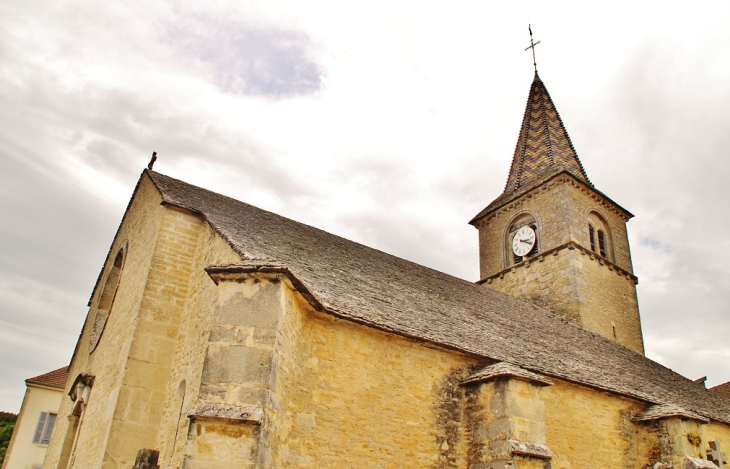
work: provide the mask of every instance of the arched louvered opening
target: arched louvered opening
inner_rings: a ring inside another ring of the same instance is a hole
[[[613,261],[613,255],[609,225],[603,217],[595,211],[591,211],[588,215],[588,245],[591,251],[606,259]]]

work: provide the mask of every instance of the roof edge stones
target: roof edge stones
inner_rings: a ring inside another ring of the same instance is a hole
[[[461,383],[462,385],[487,382],[499,378],[504,377],[513,378],[533,383],[538,385],[545,386],[553,385],[553,382],[547,378],[510,363],[503,361],[486,367],[464,379]]]
[[[197,402],[188,413],[187,416],[194,420],[221,420],[236,423],[251,423],[255,425],[260,425],[264,417],[264,412],[261,407],[253,406],[237,406],[217,403]]]
[[[552,459],[553,454],[547,445],[516,440],[508,440],[510,452],[514,455],[539,459],[543,459],[547,460]]]
[[[568,175],[571,179],[563,179],[557,182],[569,182],[573,185],[581,188],[582,192],[592,192],[597,196],[596,200],[602,205],[622,216],[626,222],[635,216],[632,213],[625,209],[591,184],[587,183],[576,176],[565,168],[555,166],[544,172],[541,177],[533,180],[511,193],[504,192],[494,200],[486,207],[468,222],[475,227],[480,220],[493,214],[496,216],[498,211],[511,203],[515,202],[519,199],[541,189],[543,185],[562,175],[563,176]]]
[[[717,385],[709,388],[710,391],[717,392],[730,395],[730,381]]]
[[[632,419],[632,420],[636,422],[657,420],[671,418],[679,418],[699,421],[703,423],[708,423],[709,419],[699,414],[677,406],[669,404],[657,404],[649,407],[643,412]]]
[[[315,310],[322,311],[326,309],[324,305],[296,275],[284,264],[275,260],[247,259],[239,262],[209,266],[204,269],[215,283],[218,285],[220,281],[236,280],[243,275],[245,276],[253,274],[273,274],[285,276],[289,281],[294,289],[302,295]]]

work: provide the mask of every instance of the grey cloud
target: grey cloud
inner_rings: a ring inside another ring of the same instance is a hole
[[[312,47],[310,38],[302,33],[284,30],[271,26],[254,25],[239,21],[204,18],[181,17],[165,24],[167,40],[177,48],[187,54],[213,66],[215,82],[223,91],[245,95],[283,97],[310,94],[319,90],[322,85],[323,69],[310,56],[309,52]]]
[[[156,167],[168,172],[191,162],[200,167],[225,168],[229,178],[271,194],[277,199],[306,198],[312,193],[310,187],[294,178],[272,153],[248,141],[245,135],[222,129],[202,115],[168,104],[145,89],[128,90],[100,85],[67,87],[48,76],[50,72],[15,48],[2,48],[0,52],[0,61],[15,71],[15,76],[0,75],[0,220],[0,242],[4,247],[0,253],[0,388],[0,410],[18,411],[24,379],[67,364],[86,313],[86,303],[125,207],[126,200],[112,202],[110,198],[84,186],[75,171],[96,171],[132,191],[139,174],[154,149],[161,154]]]
[[[363,206],[355,207],[334,217],[338,231],[364,244],[436,269],[467,279],[477,279],[477,250],[476,231],[466,223],[479,209],[473,208],[484,202],[479,195],[482,182],[472,181],[481,179],[479,170],[472,176],[467,175],[461,180],[454,178],[433,187],[417,179],[416,172],[396,158],[382,155],[370,155],[351,161],[336,173],[350,188],[363,196],[369,203]],[[438,201],[455,208],[445,217],[439,207],[429,208],[427,201]]]
[[[726,300],[730,278],[726,268],[730,263],[730,229],[725,192],[730,171],[730,161],[726,149],[730,147],[730,118],[726,111],[730,103],[730,91],[713,85],[711,77],[697,73],[691,83],[675,71],[673,62],[650,45],[628,60],[615,92],[611,94],[607,113],[600,113],[582,132],[589,134],[611,133],[609,129],[618,129],[617,138],[588,148],[598,172],[589,172],[598,188],[621,201],[637,216],[629,223],[635,272],[640,277],[639,298],[648,355],[672,365],[679,372],[693,378],[699,373],[708,374],[710,385],[730,380],[730,348],[726,339],[730,332],[727,320],[730,309]]]

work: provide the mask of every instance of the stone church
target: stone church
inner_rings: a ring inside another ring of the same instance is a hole
[[[142,172],[89,301],[89,311],[71,361],[69,380],[44,468],[370,468],[561,469],[714,468],[726,466],[730,439],[730,397],[681,376],[645,356],[626,224],[633,215],[592,185],[542,80],[535,73],[505,190],[469,222],[479,231],[480,280],[470,283],[150,170]]]

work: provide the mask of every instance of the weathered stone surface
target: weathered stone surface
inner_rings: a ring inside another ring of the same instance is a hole
[[[271,372],[272,358],[270,350],[254,348],[243,345],[231,345],[220,347],[211,347],[208,352],[203,371],[203,380],[208,383],[221,382],[233,382],[237,383],[260,382],[266,381]]]
[[[512,454],[515,455],[525,456],[542,459],[552,459],[552,453],[546,445],[515,440],[509,440],[509,448]]]
[[[698,458],[688,457],[684,459],[682,469],[720,469],[713,462]]]
[[[465,379],[461,384],[467,384],[481,382],[486,382],[501,377],[507,377],[520,379],[542,385],[552,385],[552,381],[545,377],[528,371],[524,369],[506,362],[500,362],[483,368]]]
[[[206,419],[217,419],[229,421],[233,423],[238,422],[246,422],[256,424],[261,424],[264,416],[263,409],[259,407],[243,407],[224,404],[199,402],[189,411],[188,416],[195,420]]]
[[[646,410],[635,417],[633,421],[646,421],[676,417],[694,420],[705,423],[710,422],[707,418],[677,406],[665,404],[660,404],[658,405],[651,405]]]
[[[131,469],[158,469],[161,467],[158,465],[159,451],[150,449],[140,449],[137,454],[134,465]]]
[[[269,283],[265,283],[256,289],[256,291],[250,298],[243,292],[238,292],[225,300],[218,308],[213,319],[213,325],[245,324],[254,328],[272,328],[276,326],[277,316],[271,313],[279,310],[279,299],[275,292],[279,287]]]
[[[637,281],[632,272],[626,227],[626,213],[603,195],[599,195],[592,187],[565,172],[556,169],[547,171],[536,186],[528,183],[530,190],[519,195],[509,204],[474,224],[479,230],[481,283],[487,287],[529,300],[587,329],[643,354],[643,346],[635,285]],[[539,254],[515,265],[511,250],[510,228],[525,217],[535,220],[533,224],[537,228]],[[604,231],[608,231],[605,258],[590,250],[588,224],[602,219]]]

